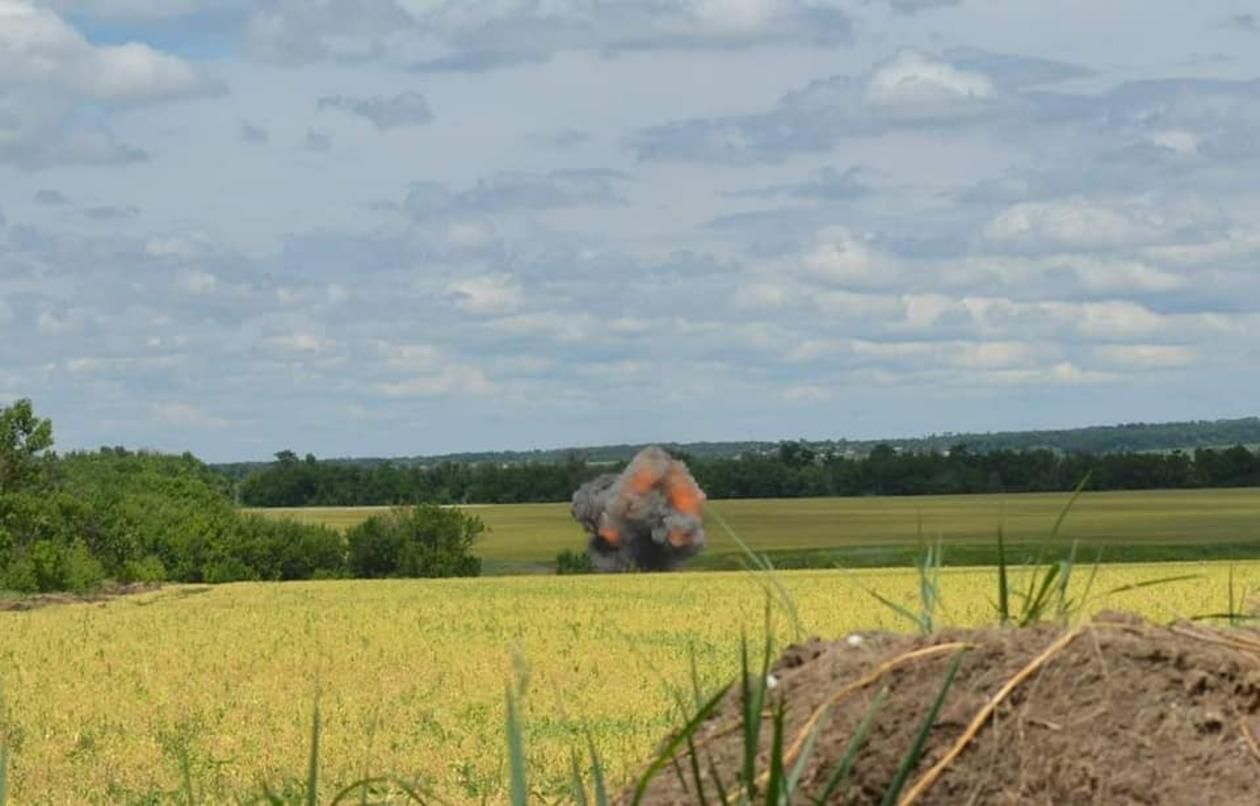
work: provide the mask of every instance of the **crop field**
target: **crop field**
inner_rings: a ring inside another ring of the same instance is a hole
[[[503,690],[520,656],[529,671],[524,713],[532,785],[540,798],[563,795],[571,748],[589,731],[618,781],[641,763],[672,721],[670,684],[686,685],[693,655],[706,686],[731,677],[736,670],[741,630],[757,640],[762,633],[763,579],[742,573],[234,584],[214,587],[172,587],[134,597],[0,614],[0,681],[4,693],[3,738],[11,753],[9,785],[15,803],[154,802],[179,791],[186,774],[198,796],[219,802],[304,778],[313,704],[322,712],[321,781],[324,792],[370,773],[391,773],[421,782],[450,802],[502,802],[506,794]],[[868,588],[912,607],[919,580],[912,569],[784,572],[779,576],[798,606],[804,633],[835,637],[857,629],[907,628]],[[1157,577],[1195,573],[1196,578],[1093,599],[1085,610],[1122,607],[1159,619],[1224,611],[1229,605],[1231,576],[1235,596],[1260,585],[1260,562],[1104,566],[1092,584],[1093,593]],[[942,620],[961,625],[993,622],[994,573],[990,570],[953,568],[942,571]],[[779,610],[774,629],[781,643],[797,636],[791,622]]]
[[[747,500],[712,501],[708,504],[708,549],[687,567],[737,568],[741,550],[712,516],[716,512],[751,547],[789,565],[842,566],[896,565],[911,562],[921,538],[944,541],[947,561],[976,564],[990,561],[999,525],[1012,543],[1029,543],[1044,537],[1070,496],[1063,493],[1040,494]],[[1064,535],[1079,540],[1091,559],[1101,549],[1104,561],[1260,556],[1260,488],[1215,490],[1184,490],[1086,493],[1077,500],[1065,524]],[[476,551],[485,559],[487,572],[545,570],[559,551],[584,547],[584,535],[569,516],[567,503],[469,506],[490,528]],[[380,508],[311,508],[258,510],[267,516],[296,518],[347,529]]]

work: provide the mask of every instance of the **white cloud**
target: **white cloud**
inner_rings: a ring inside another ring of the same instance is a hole
[[[1158,238],[1159,232],[1153,221],[1144,220],[1133,211],[1085,199],[1079,198],[1061,201],[1016,203],[995,217],[985,229],[985,236],[992,241],[1062,248],[1105,248],[1135,244]]]
[[[166,425],[181,428],[208,429],[221,429],[229,427],[231,423],[227,420],[209,413],[199,405],[183,402],[153,403],[151,410],[153,417],[158,421]]]
[[[821,232],[813,249],[807,253],[802,262],[803,267],[811,275],[841,287],[874,287],[885,286],[895,283],[898,278],[898,267],[894,261],[843,227],[834,227]]]
[[[482,371],[474,367],[457,365],[446,367],[432,374],[418,376],[398,381],[381,383],[376,386],[376,391],[387,397],[398,398],[421,397],[436,397],[450,395],[484,396],[496,393],[497,387]]]
[[[1189,366],[1199,361],[1199,354],[1196,349],[1182,345],[1140,344],[1126,344],[1124,345],[1106,345],[1096,348],[1094,352],[1104,362],[1121,367],[1136,369]]]
[[[780,309],[787,305],[792,297],[792,292],[785,284],[765,281],[754,281],[739,286],[735,291],[733,298],[735,306],[742,310],[775,310]]]
[[[143,151],[117,141],[104,122],[82,115],[84,103],[97,101],[107,111],[111,106],[155,103],[221,92],[221,88],[183,60],[142,44],[94,45],[52,11],[23,0],[0,0],[0,161],[13,161],[28,167],[41,167],[62,162],[99,163],[131,162],[144,158]]]
[[[916,109],[931,109],[992,98],[996,92],[993,82],[981,73],[960,69],[946,62],[933,59],[917,51],[903,50],[891,59],[877,67],[867,80],[864,97],[868,104],[886,108],[903,110],[908,114],[915,114]]]
[[[524,303],[524,293],[519,283],[508,275],[490,275],[455,281],[448,284],[447,291],[455,298],[457,306],[470,313],[484,315],[499,315],[511,313],[521,308]]]
[[[187,293],[198,296],[212,294],[217,290],[219,283],[217,276],[207,272],[194,270],[182,273],[180,279],[180,287]]]

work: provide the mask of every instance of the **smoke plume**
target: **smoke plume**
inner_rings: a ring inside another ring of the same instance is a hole
[[[604,474],[581,486],[572,498],[572,515],[590,534],[588,553],[596,569],[601,571],[652,570],[669,570],[685,559],[695,555],[704,547],[702,508],[705,496],[684,463],[674,459],[660,447],[650,446],[639,452],[621,474]]]

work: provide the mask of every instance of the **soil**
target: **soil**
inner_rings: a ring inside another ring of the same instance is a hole
[[[0,612],[25,611],[56,605],[82,603],[102,602],[122,596],[151,592],[159,589],[161,584],[136,582],[134,583],[107,585],[93,592],[81,594],[69,593],[53,593],[35,594],[13,599],[0,599]]]
[[[1260,804],[1260,632],[1187,623],[1161,627],[1122,614],[1105,614],[1072,631],[1050,625],[1023,629],[951,630],[918,637],[863,633],[835,642],[813,641],[787,649],[772,671],[773,686],[763,725],[758,771],[765,771],[773,723],[767,716],[782,698],[787,710],[784,746],[810,733],[806,720],[817,711],[823,712],[793,801],[810,802],[821,794],[861,721],[882,689],[888,692],[852,770],[848,803],[879,805],[940,690],[957,651],[948,644],[967,643],[955,680],[898,802],[904,804]],[[715,769],[729,795],[737,790],[744,742],[739,726],[740,696],[737,686],[695,736],[708,802],[718,802],[711,772]],[[675,765],[656,775],[643,802],[656,804],[699,803],[685,746]],[[909,802],[906,796],[957,744],[962,748]],[[978,730],[970,740],[963,735],[974,721]]]

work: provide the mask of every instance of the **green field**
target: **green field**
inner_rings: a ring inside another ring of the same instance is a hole
[[[717,514],[753,549],[767,553],[784,566],[870,566],[903,565],[913,561],[922,537],[946,542],[946,562],[961,564],[990,562],[999,525],[1013,545],[1044,538],[1071,495],[1055,493],[953,496],[836,498],[710,501],[707,520],[708,548],[689,568],[728,568],[737,566],[742,552],[718,522]],[[1186,490],[1086,493],[1077,500],[1061,530],[1066,539],[1078,539],[1089,560],[1101,549],[1103,561],[1132,561],[1260,557],[1260,489]],[[468,506],[468,510],[483,519],[490,530],[477,549],[489,572],[521,572],[546,570],[559,551],[584,547],[584,534],[570,518],[567,503]],[[269,516],[286,517],[347,529],[381,508],[307,508],[257,510]]]

